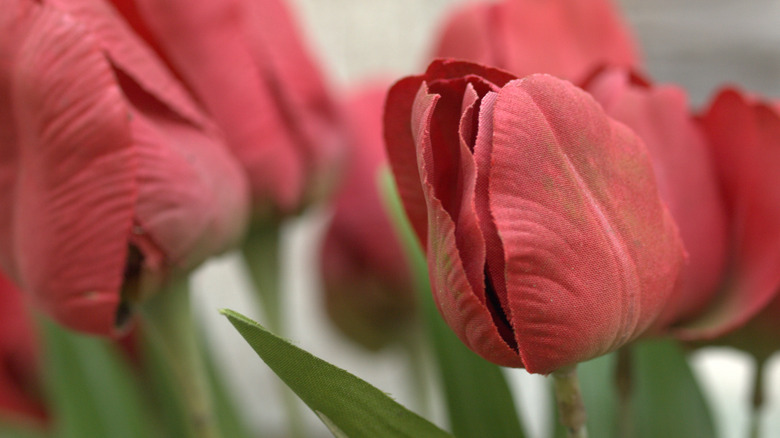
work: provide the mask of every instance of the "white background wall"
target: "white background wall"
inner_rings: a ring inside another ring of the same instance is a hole
[[[622,0],[622,5],[642,44],[648,71],[658,82],[675,82],[685,86],[696,103],[704,102],[718,84],[735,81],[750,89],[780,97],[780,0]],[[304,31],[335,85],[344,89],[367,78],[384,77],[393,78],[423,70],[429,45],[447,7],[460,2],[455,0],[294,0]],[[290,225],[285,233],[285,286],[290,336],[299,346],[366,379],[414,409],[415,401],[408,380],[408,368],[400,351],[387,351],[376,354],[368,354],[341,339],[322,315],[315,266],[319,236],[328,212],[316,210]],[[270,427],[283,437],[283,415],[274,393],[275,377],[222,319],[216,315],[215,308],[228,307],[256,316],[255,307],[247,296],[242,264],[238,257],[230,255],[207,265],[196,274],[195,285],[202,314],[214,328],[217,349],[228,358],[226,365],[233,388],[247,405],[254,424],[266,428]],[[745,356],[730,350],[710,350],[695,356],[694,365],[709,397],[724,438],[747,437],[748,389],[752,375],[752,361]],[[534,436],[542,437],[546,426],[546,403],[537,402],[545,382],[543,378],[529,375],[522,370],[510,370],[509,374],[518,389],[517,394]],[[774,366],[767,382],[770,386],[765,429],[780,436],[780,370]],[[306,422],[312,436],[330,436],[312,414]],[[437,422],[442,423],[441,409],[432,413]]]

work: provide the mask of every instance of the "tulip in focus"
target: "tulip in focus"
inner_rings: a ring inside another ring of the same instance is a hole
[[[624,125],[608,117],[591,96],[567,82],[547,75],[534,75],[519,80],[506,72],[465,62],[434,61],[423,75],[401,79],[389,92],[385,115],[385,136],[389,157],[402,200],[415,232],[425,245],[434,297],[445,320],[466,345],[486,359],[503,366],[522,367],[533,373],[545,373],[611,352],[642,335],[654,323],[675,290],[685,256],[675,224],[659,196],[651,161],[641,140]]]
[[[449,17],[441,33],[433,55],[439,58],[456,58],[504,69],[520,77],[535,73],[548,73],[580,84],[595,68],[605,65],[628,68],[639,66],[638,50],[633,38],[611,0],[504,0],[497,2],[475,2],[467,3]]]
[[[112,0],[140,35],[146,35],[186,85],[204,105],[224,133],[230,150],[245,169],[249,180],[255,214],[260,217],[294,213],[330,192],[339,173],[345,145],[341,116],[319,69],[306,47],[284,0],[202,0],[195,2],[183,0]]]
[[[172,277],[187,272],[208,257],[232,247],[243,234],[249,198],[243,172],[225,147],[221,136],[181,83],[106,3],[82,0],[1,0],[0,5],[0,153],[0,265],[32,299],[33,304],[67,327],[94,334],[111,335],[126,321],[130,307],[155,292]]]
[[[0,419],[20,423],[41,424],[47,417],[42,401],[43,394],[40,379],[37,343],[33,325],[22,296],[12,283],[0,273],[0,365]]]
[[[324,239],[321,260],[326,309],[331,319],[341,331],[364,347],[375,350],[398,338],[411,319],[415,300],[411,273],[405,256],[382,203],[377,184],[378,171],[387,162],[382,135],[382,113],[387,87],[376,86],[357,91],[345,101],[352,141],[352,155],[343,185],[334,202],[334,214]]]

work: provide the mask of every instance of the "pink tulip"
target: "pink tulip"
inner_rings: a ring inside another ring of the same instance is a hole
[[[91,333],[110,334],[122,320],[126,308],[154,292],[171,276],[188,271],[210,255],[227,249],[241,237],[246,219],[248,196],[243,173],[226,149],[219,134],[178,80],[106,3],[85,0],[0,0],[0,153],[0,264],[40,308],[68,327]]]
[[[46,413],[42,403],[42,398],[37,341],[31,320],[21,294],[0,272],[0,364],[0,418],[11,421],[39,424],[46,419]]]
[[[624,125],[609,118],[591,96],[567,82],[547,75],[535,75],[519,80],[501,71],[464,62],[434,61],[424,75],[406,78],[395,84],[389,93],[385,116],[385,135],[390,161],[407,214],[425,247],[435,299],[444,319],[466,345],[485,358],[500,365],[526,368],[531,373],[545,373],[610,352],[642,335],[656,320],[676,286],[685,254],[674,223],[659,197],[650,159],[641,140]]]
[[[208,110],[225,134],[229,147],[247,171],[255,209],[260,213],[290,213],[328,192],[339,170],[338,166],[343,154],[344,141],[339,114],[317,65],[309,54],[288,10],[282,0],[113,0],[141,35],[145,35],[158,46],[165,58]]]
[[[351,135],[352,153],[347,174],[335,200],[333,218],[325,236],[321,261],[326,308],[331,319],[344,333],[367,348],[378,349],[397,337],[410,320],[414,307],[414,292],[411,275],[406,258],[385,210],[377,188],[378,170],[387,163],[382,136],[382,111],[387,90],[387,86],[373,86],[355,92],[345,102]]]
[[[457,58],[505,69],[520,77],[535,73],[547,73],[577,82],[582,81],[594,69],[604,64],[622,67],[635,67],[639,64],[636,45],[626,26],[610,0],[505,0],[498,2],[481,2],[467,3],[454,13],[447,22],[434,52],[434,57]]]
[[[608,69],[597,76],[585,87],[603,107],[608,115],[630,127],[645,143],[651,158],[660,194],[678,226],[689,257],[689,262],[684,268],[681,291],[669,297],[669,302],[657,324],[663,329],[692,317],[703,310],[716,294],[723,273],[726,247],[726,220],[725,209],[718,185],[712,155],[700,126],[696,122],[690,112],[686,95],[682,89],[672,86],[655,86],[625,70]]]
[[[710,339],[724,334],[746,323],[777,297],[780,290],[780,171],[780,108],[768,102],[757,99],[733,89],[726,89],[720,92],[703,115],[701,122],[711,144],[722,187],[728,213],[729,257],[726,275],[718,295],[705,313],[683,327],[681,335],[686,339]]]

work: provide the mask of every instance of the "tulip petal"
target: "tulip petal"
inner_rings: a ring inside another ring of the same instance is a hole
[[[681,292],[672,296],[657,325],[663,329],[676,322],[683,321],[703,309],[715,294],[724,268],[726,252],[726,224],[725,209],[717,183],[712,156],[706,145],[703,133],[690,114],[688,102],[683,90],[672,86],[652,86],[633,77],[626,71],[610,69],[597,76],[586,89],[599,101],[610,116],[624,123],[637,133],[647,147],[651,157],[661,197],[668,207],[679,228],[690,262],[684,269],[683,288]]]
[[[636,45],[610,0],[506,0],[498,3],[470,3],[455,12],[445,28],[434,53],[435,57],[457,58],[494,66],[507,70],[519,76],[535,73],[547,73],[577,82],[584,79],[593,69],[603,64],[625,67],[634,67],[639,64]]]
[[[203,125],[208,123],[193,100],[179,82],[166,68],[151,49],[141,40],[107,3],[102,1],[80,0],[46,0],[45,3],[66,13],[81,24],[87,27],[114,66],[129,76],[147,92],[163,102],[180,116],[197,125]]]
[[[14,256],[18,263],[15,277],[23,280],[22,285],[47,312],[66,325],[89,332],[110,332],[113,327],[123,272],[136,195],[135,187],[136,163],[130,137],[129,113],[110,67],[94,38],[70,18],[44,5],[32,22],[13,62],[10,96],[11,112],[18,130],[15,144],[2,144],[3,148],[17,148],[17,174],[13,207]]]
[[[502,338],[483,299],[474,293],[466,273],[456,238],[456,228],[452,218],[437,197],[430,174],[432,162],[432,150],[431,125],[439,96],[428,94],[426,87],[421,87],[412,112],[412,126],[418,148],[417,152],[422,185],[427,200],[429,228],[428,232],[427,253],[432,288],[437,305],[445,320],[455,331],[459,338],[471,349],[489,357],[496,363],[518,367],[523,365],[518,356]]]
[[[21,293],[4,275],[0,273],[0,407],[1,417],[8,417],[10,412],[13,416],[19,415],[31,420],[41,420],[45,418],[45,412],[40,400],[34,396],[40,389],[41,377],[38,359],[37,341],[28,309]]]
[[[731,214],[730,221],[732,258],[724,285],[717,300],[703,315],[680,330],[683,339],[711,339],[736,328],[760,311],[780,290],[780,188],[777,169],[780,164],[780,113],[767,103],[754,101],[735,90],[727,89],[718,95],[702,118],[702,123],[710,141],[720,176],[728,210]]]
[[[242,170],[229,154],[219,137],[183,121],[126,77],[119,74],[121,87],[133,108],[132,128],[133,142],[138,154],[138,201],[136,206],[134,231],[131,238],[132,244],[140,248],[152,283],[141,287],[140,294],[156,290],[158,285],[154,284],[155,273],[170,268],[184,272],[194,267],[213,254],[221,253],[237,243],[243,232],[247,210],[248,193]]]
[[[683,251],[675,225],[659,199],[650,161],[640,139],[623,125],[608,119],[598,104],[587,94],[567,82],[545,75],[535,75],[522,80],[510,82],[500,92],[494,108],[492,166],[490,172],[490,207],[504,245],[508,295],[520,355],[528,372],[548,373],[560,367],[609,352],[637,337],[652,323],[671,293],[683,261]]]
[[[267,205],[269,197],[284,213],[297,209],[309,189],[322,190],[308,178],[323,178],[316,183],[329,184],[330,175],[320,167],[341,152],[342,140],[336,126],[336,111],[316,66],[305,51],[292,22],[292,18],[282,3],[274,0],[256,1],[201,1],[196,3],[179,0],[138,0],[138,9],[170,61],[204,104],[225,133],[229,146],[247,171],[256,205]]]
[[[414,100],[423,81],[422,76],[402,79],[393,85],[388,95],[385,107],[384,124],[384,135],[389,161],[394,172],[398,190],[411,224],[423,245],[427,245],[427,210],[425,198],[420,185],[415,142],[412,128],[409,123],[413,110]],[[430,65],[424,76],[435,78],[444,81],[458,78],[465,75],[482,78],[485,83],[490,83],[499,87],[516,78],[510,74],[496,69],[458,61],[444,60],[437,60]]]

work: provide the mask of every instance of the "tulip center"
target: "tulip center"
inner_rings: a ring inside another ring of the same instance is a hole
[[[487,263],[485,265],[484,271],[485,283],[485,289],[486,305],[492,317],[495,326],[499,334],[507,345],[515,351],[519,353],[517,342],[512,326],[508,319],[507,315],[502,306],[489,271]]]
[[[120,302],[117,308],[115,316],[115,327],[120,330],[126,327],[131,319],[133,313],[131,303],[137,301],[140,295],[140,280],[144,259],[142,252],[135,245],[129,245],[127,255],[120,296]]]

